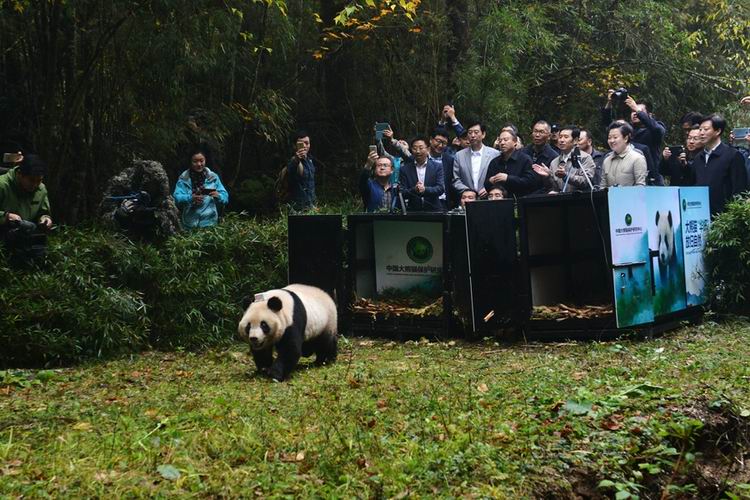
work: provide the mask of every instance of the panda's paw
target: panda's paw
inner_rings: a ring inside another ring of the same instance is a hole
[[[284,379],[284,375],[282,371],[277,369],[278,370],[274,370],[272,367],[269,371],[268,375],[273,381],[278,382],[282,382]]]

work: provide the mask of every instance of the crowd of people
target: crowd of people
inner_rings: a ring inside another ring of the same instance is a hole
[[[99,210],[100,217],[106,225],[137,240],[150,241],[163,240],[179,231],[216,225],[230,198],[217,173],[208,166],[211,156],[207,148],[199,145],[189,154],[189,167],[179,175],[174,190],[170,190],[170,183],[166,171],[158,161],[137,160],[107,181]],[[47,189],[43,182],[48,168],[40,156],[19,151],[4,154],[3,163],[8,165],[6,172],[0,176],[0,238],[12,256],[38,257],[43,251],[31,252],[32,244],[53,227]]]
[[[457,119],[455,107],[449,104],[442,109],[441,120],[428,136],[416,136],[409,141],[398,139],[388,123],[378,129],[357,183],[365,211],[440,212],[462,209],[467,202],[575,192],[585,192],[617,186],[665,185],[682,186],[708,186],[712,214],[721,212],[730,198],[748,189],[749,150],[733,146],[731,134],[727,144],[721,140],[727,129],[726,120],[717,114],[686,113],[679,122],[685,137],[684,145],[664,147],[665,125],[656,119],[645,104],[637,102],[625,89],[609,90],[606,104],[601,110],[601,123],[607,134],[608,153],[594,148],[591,131],[572,125],[559,126],[539,119],[530,130],[530,143],[524,147],[518,128],[512,123],[502,127],[491,146],[486,145],[487,129],[481,120],[467,120],[464,125]],[[179,175],[174,190],[170,190],[168,176],[159,162],[138,160],[108,181],[100,209],[103,219],[117,229],[142,239],[153,240],[170,236],[182,228],[191,229],[216,225],[230,198],[213,166],[208,148],[196,146],[189,155],[188,167]],[[3,155],[8,171],[0,176],[0,237],[7,242],[9,234],[22,228],[47,231],[53,224],[44,177],[48,168],[38,155],[18,152]],[[310,153],[311,142],[309,133],[301,131],[295,136],[295,151],[285,168],[289,205],[300,212],[316,205],[315,178],[318,163]],[[629,121],[614,118],[613,111],[619,104],[630,110]],[[750,108],[750,95],[739,102]]]
[[[486,145],[487,129],[480,120],[458,121],[453,105],[446,105],[442,111],[443,120],[428,137],[419,136],[408,141],[396,139],[390,127],[372,146],[360,176],[359,190],[367,212],[400,209],[410,211],[447,211],[463,207],[467,201],[591,191],[619,186],[671,185],[676,186],[708,186],[712,214],[720,213],[729,199],[748,189],[749,166],[748,152],[721,141],[722,136],[727,130],[726,120],[718,114],[685,113],[680,122],[685,136],[685,146],[663,147],[667,127],[655,118],[646,105],[638,102],[623,89],[609,90],[607,103],[601,110],[602,127],[607,131],[608,153],[594,149],[591,131],[573,125],[557,126],[543,120],[536,121],[530,132],[531,143],[524,147],[516,125],[508,124],[501,129],[492,146]],[[629,121],[612,118],[616,102],[630,110]],[[314,205],[314,198],[302,198],[297,201],[301,209]],[[750,96],[740,102],[750,107]],[[308,185],[314,185],[311,174],[307,179]]]

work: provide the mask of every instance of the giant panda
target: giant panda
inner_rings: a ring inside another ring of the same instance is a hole
[[[248,342],[258,371],[269,374],[272,379],[279,381],[286,379],[298,363],[300,356],[309,356],[316,353],[316,365],[335,361],[337,354],[337,311],[334,301],[326,292],[316,287],[299,284],[291,284],[281,289],[274,289],[255,295],[255,299],[245,307],[245,311],[238,325],[238,333],[240,338]],[[273,358],[274,346],[277,352],[275,362]]]

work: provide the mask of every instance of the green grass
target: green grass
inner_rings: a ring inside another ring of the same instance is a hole
[[[583,492],[606,497],[658,497],[663,490],[690,496],[706,487],[701,481],[709,465],[721,473],[721,487],[740,497],[748,492],[748,477],[729,469],[733,456],[747,455],[750,363],[750,322],[718,324],[710,322],[651,340],[590,343],[531,344],[394,342],[365,339],[342,339],[339,363],[317,369],[307,362],[284,384],[258,378],[243,346],[197,354],[152,352],[116,361],[54,371],[0,372],[0,496],[109,497],[185,496],[272,497],[538,497],[561,498]],[[733,423],[735,446],[724,447],[722,458],[712,434],[717,421]]]

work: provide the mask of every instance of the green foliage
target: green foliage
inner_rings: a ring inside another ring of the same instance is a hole
[[[134,243],[121,236],[96,229],[65,229],[59,236],[51,238],[47,262],[40,268],[13,271],[2,259],[0,274],[4,284],[0,291],[0,342],[4,347],[0,365],[15,366],[65,363],[92,357],[106,357],[136,351],[149,346],[161,348],[200,348],[230,341],[236,327],[242,296],[283,283],[286,267],[285,218],[262,222],[231,214],[218,226],[179,235],[170,239],[159,248],[146,244]]]
[[[51,164],[47,180],[56,220],[71,224],[93,217],[102,184],[136,156],[161,161],[173,179],[186,166],[182,157],[189,146],[202,140],[217,150],[222,181],[232,193],[245,179],[274,178],[290,150],[289,134],[295,126],[310,129],[315,156],[329,165],[319,173],[317,191],[325,202],[342,198],[355,191],[354,166],[362,163],[372,139],[372,123],[387,119],[400,139],[430,131],[444,103],[454,102],[460,118],[479,117],[490,126],[488,143],[507,120],[515,123],[525,135],[534,119],[578,123],[592,130],[599,145],[605,143],[598,111],[608,87],[627,86],[638,102],[649,101],[658,118],[670,126],[670,141],[682,141],[681,130],[673,125],[685,111],[724,111],[732,116],[731,126],[744,125],[731,104],[747,92],[749,78],[750,18],[742,0],[645,0],[640,2],[519,0],[510,2],[371,0],[296,2],[277,0],[146,0],[134,3],[111,0],[46,1],[39,4],[18,0],[0,5],[0,85],[2,89],[0,135],[30,145]],[[244,205],[264,207],[265,201],[250,199]]]
[[[623,340],[615,352],[609,343],[528,343],[502,346],[494,342],[391,342],[368,339],[341,338],[339,362],[321,368],[306,359],[288,383],[275,384],[257,375],[245,345],[202,352],[153,352],[60,370],[0,372],[0,497],[113,497],[404,498],[699,498],[747,498],[747,470],[737,466],[750,449],[747,416],[729,421],[728,408],[750,408],[746,380],[750,372],[750,322],[737,321],[720,325],[708,322],[637,342]]]
[[[708,281],[707,287],[712,295],[712,302],[718,310],[750,315],[750,199],[746,196],[737,198],[726,206],[725,211],[713,220],[707,235],[705,262]]]
[[[238,210],[247,210],[253,213],[262,212],[267,212],[273,209],[277,205],[275,186],[275,180],[269,176],[263,175],[258,178],[251,178],[244,180],[232,194],[232,207]]]

